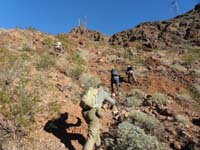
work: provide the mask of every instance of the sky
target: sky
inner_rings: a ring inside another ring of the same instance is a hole
[[[18,27],[22,28],[26,28],[30,27],[35,28],[43,32],[53,34],[66,33],[70,32],[72,28],[77,27],[79,18],[82,20],[87,17],[87,28],[92,30],[96,30],[108,35],[111,35],[118,32],[128,29],[132,28],[137,25],[143,22],[150,21],[158,21],[167,19],[172,18],[175,14],[175,10],[173,6],[170,7],[170,0],[1,0],[0,9],[0,28],[10,29]],[[199,0],[179,0],[179,5],[178,9],[180,14],[184,13],[192,9]]]

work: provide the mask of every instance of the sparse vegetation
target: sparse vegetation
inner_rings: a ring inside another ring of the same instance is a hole
[[[25,44],[23,44],[21,50],[19,51],[26,51],[29,52],[27,51],[32,51],[32,49],[29,45]]]
[[[54,56],[49,54],[50,53],[43,53],[39,58],[37,66],[39,69],[47,69],[54,65],[55,64],[55,60]]]
[[[196,84],[193,84],[192,90],[194,94],[195,97],[199,98],[200,96],[200,85],[198,83],[194,83]]]
[[[192,97],[187,93],[180,93],[182,94],[178,94],[176,98],[177,101],[181,103],[188,103],[192,101]]]
[[[54,40],[48,37],[43,40],[43,44],[49,46],[49,47],[54,45]]]
[[[164,94],[160,93],[156,93],[152,95],[151,100],[153,102],[160,105],[166,105],[168,101],[168,97]]]
[[[75,65],[75,66],[71,71],[71,75],[70,76],[75,79],[79,79],[80,76],[84,73],[85,69],[85,67],[83,66]]]
[[[161,124],[160,121],[153,117],[149,116],[148,115],[144,113],[139,111],[140,112],[136,112],[132,114],[130,114],[130,117],[133,123],[137,126],[138,126],[146,131],[146,132],[152,134],[150,135],[154,135],[158,137],[161,137],[163,130],[164,132],[164,128]]]
[[[80,80],[81,86],[85,88],[86,89],[87,89],[92,86],[93,87],[97,86],[98,84],[99,82],[100,84],[100,80],[94,76],[88,73],[84,74],[82,74],[79,80]]]
[[[178,64],[174,64],[173,66],[172,64],[172,69],[175,71],[182,72],[186,72],[188,70],[183,66]]]
[[[145,93],[139,89],[133,89],[131,92],[126,98],[128,106],[132,107],[133,106],[137,107],[141,105],[144,99]]]
[[[133,59],[136,64],[144,64],[145,60],[142,56],[135,56],[134,59]]]
[[[167,149],[165,146],[165,148],[161,146],[161,145],[156,138],[157,137],[146,135],[145,133],[142,129],[134,125],[127,122],[123,122],[118,125],[118,130],[116,139],[115,144],[114,142],[112,146],[116,149],[119,150],[140,150],[156,150]],[[112,141],[113,140],[110,140],[111,142],[108,143],[112,143]]]
[[[53,118],[58,117],[56,116],[60,113],[60,109],[61,107],[59,103],[55,101],[48,103],[49,114],[50,113],[52,117]]]
[[[175,118],[176,121],[185,125],[189,125],[190,123],[190,121],[188,117],[183,115],[176,115]]]

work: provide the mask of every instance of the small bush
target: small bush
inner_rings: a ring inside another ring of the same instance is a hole
[[[196,83],[195,83],[192,88],[192,90],[194,94],[194,96],[197,96],[195,97],[200,98],[200,84]]]
[[[135,113],[130,115],[131,118],[135,125],[136,125],[143,129],[148,133],[152,134],[153,135],[159,136],[159,138],[164,130],[163,126],[161,125],[160,121],[153,117],[149,116],[146,114],[142,112],[135,112]]]
[[[161,93],[156,93],[152,95],[151,100],[153,102],[160,105],[166,105],[168,100],[168,97],[165,95]]]
[[[29,45],[25,44],[23,44],[21,50],[22,51],[32,51],[32,49]]]
[[[76,65],[71,71],[71,77],[75,79],[79,79],[80,76],[84,73],[85,69],[85,67],[83,66]]]
[[[128,98],[126,98],[128,106],[132,107],[133,106],[137,107],[141,105],[143,102],[143,98],[144,100],[145,93],[139,89],[134,89],[130,92],[132,93],[126,97]]]
[[[45,53],[41,55],[38,62],[37,67],[40,69],[47,69],[54,65],[55,63],[55,58],[51,55],[47,53]]]
[[[197,60],[198,56],[199,55],[191,54],[185,54],[182,59],[184,62],[190,65],[192,64]]]
[[[97,86],[100,82],[100,80],[94,76],[88,73],[84,74],[82,74],[79,80],[80,80],[81,86],[82,86],[86,89],[90,88],[88,87],[93,87]]]
[[[0,105],[3,104],[4,104],[8,103],[10,98],[9,97],[5,92],[0,89]]]
[[[176,121],[185,125],[191,124],[190,123],[190,121],[188,117],[183,115],[176,115],[175,118]]]
[[[134,60],[136,64],[144,64],[145,60],[143,57],[139,56],[136,56],[132,59]]]
[[[116,140],[116,144],[112,146],[114,146],[116,150],[159,150],[161,149],[161,145],[156,138],[157,137],[146,135],[144,131],[140,128],[127,122],[123,122],[118,125],[118,131]]]
[[[185,93],[180,93],[182,94],[178,94],[176,98],[176,100],[180,102],[180,103],[184,102],[182,103],[188,103],[192,101],[192,98],[189,94]]]
[[[84,65],[85,63],[85,61],[79,53],[75,53],[74,55],[73,53],[72,59],[73,63],[74,63],[80,66],[80,65]]]
[[[173,66],[172,64],[172,69],[175,71],[182,72],[186,72],[187,70],[185,67],[178,64],[174,64]]]

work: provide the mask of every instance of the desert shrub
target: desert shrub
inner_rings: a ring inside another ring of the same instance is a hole
[[[185,125],[191,124],[190,123],[190,121],[188,117],[183,115],[176,115],[175,118],[176,121]]]
[[[88,52],[86,50],[80,49],[82,50],[79,50],[78,54],[79,56],[82,60],[82,64],[85,64],[86,60],[87,62]]]
[[[184,103],[188,103],[192,101],[192,97],[187,93],[181,93],[176,96],[176,100],[181,103],[183,102]]]
[[[159,138],[164,130],[164,128],[160,122],[160,121],[153,117],[149,116],[146,114],[142,112],[136,112],[131,114],[130,113],[130,117],[133,123],[137,126],[138,126],[143,129],[148,133],[152,134],[153,135],[159,136]]]
[[[168,97],[164,94],[160,93],[157,93],[153,94],[150,100],[155,103],[157,104],[166,105],[168,100]]]
[[[21,49],[19,50],[24,51],[32,51],[32,48],[27,44],[23,44]]]
[[[158,66],[156,69],[157,71],[162,73],[165,74],[166,72],[166,68],[163,66]]]
[[[84,65],[85,64],[85,60],[83,59],[82,55],[78,54],[80,53],[76,53],[72,55],[72,59],[73,63],[77,64],[78,65]]]
[[[142,56],[135,56],[134,58],[134,62],[137,64],[144,64],[145,60]]]
[[[28,129],[30,129],[34,122],[34,113],[37,106],[37,96],[32,93],[30,93],[20,87],[16,87],[12,96],[14,97],[10,97],[8,102],[6,104],[2,105],[3,109],[3,111],[1,112],[6,118],[11,119],[15,119],[16,122],[19,126],[24,127]]]
[[[188,70],[183,66],[178,64],[174,64],[173,66],[172,64],[172,69],[175,71],[182,72],[186,72]]]
[[[147,135],[145,133],[142,129],[130,123],[126,122],[123,122],[118,125],[118,132],[116,140],[116,144],[112,146],[114,146],[116,150],[160,150],[161,148],[161,146],[158,141],[156,137]]]
[[[79,79],[79,78],[84,72],[85,71],[85,67],[83,66],[75,65],[72,69],[71,71],[71,75],[70,76],[75,79]]]
[[[9,97],[6,92],[5,92],[0,89],[0,105],[4,105],[2,104],[8,103],[10,98]],[[1,107],[2,106],[0,106],[0,107]]]
[[[196,83],[194,85],[193,83],[192,90],[194,94],[194,97],[195,95],[198,99],[200,96],[200,84]]]
[[[85,87],[83,88],[87,89],[92,86],[93,87],[97,86],[100,82],[100,80],[96,77],[88,73],[85,73],[84,75],[83,73],[79,79],[80,82],[82,87]]]
[[[50,53],[43,53],[39,58],[37,66],[39,69],[47,69],[54,65],[55,64],[55,60],[54,56],[49,54]]]
[[[194,63],[198,57],[197,55],[189,54],[185,54],[182,59],[183,59],[184,62],[190,65]]]
[[[126,98],[128,106],[132,107],[133,106],[137,107],[141,105],[143,101],[143,99],[145,95],[145,93],[139,89],[134,89],[131,91],[131,95],[130,93]]]

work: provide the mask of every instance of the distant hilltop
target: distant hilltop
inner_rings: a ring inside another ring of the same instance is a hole
[[[175,47],[179,48],[181,44],[182,45],[187,44],[191,44],[194,46],[200,46],[200,4],[197,4],[194,9],[182,15],[180,15],[173,19],[163,21],[155,22],[147,22],[140,24],[134,28],[120,32],[116,34],[112,35],[112,37],[108,40],[111,45],[132,46],[138,45],[138,43],[147,48],[170,48]]]

